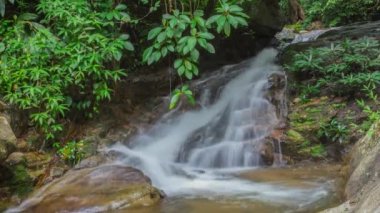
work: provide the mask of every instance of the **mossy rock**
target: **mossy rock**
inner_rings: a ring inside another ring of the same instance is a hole
[[[10,187],[12,194],[15,194],[21,197],[25,196],[33,190],[34,184],[33,180],[29,174],[25,166],[21,164],[11,167],[12,173],[13,171],[12,178],[6,184]]]
[[[312,157],[318,158],[323,157],[326,155],[323,145],[323,143],[318,136],[321,126],[329,122],[334,118],[345,103],[340,100],[336,100],[326,97],[312,98],[309,102],[305,103],[298,102],[291,105],[291,111],[288,117],[289,119],[289,128],[286,132],[285,142],[286,142],[285,154],[299,160]]]

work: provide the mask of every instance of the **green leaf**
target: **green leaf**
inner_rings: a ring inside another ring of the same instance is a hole
[[[183,60],[181,59],[176,59],[174,63],[174,68],[177,69],[183,64]]]
[[[161,32],[157,37],[157,41],[161,43],[162,42],[166,39],[166,32]]]
[[[0,42],[0,53],[1,53],[5,50],[5,46],[4,43]]]
[[[171,45],[167,46],[167,47],[170,52],[174,52],[175,50],[173,45]]]
[[[213,45],[209,43],[207,43],[206,50],[210,53],[215,54],[215,49]]]
[[[168,49],[165,47],[164,46],[161,50],[162,57],[166,57],[167,53],[168,53]]]
[[[236,17],[234,17],[230,15],[228,15],[227,18],[228,23],[229,23],[235,28],[237,28],[239,23],[238,22],[235,18]]]
[[[199,74],[199,70],[197,66],[195,65],[193,65],[193,69],[192,70],[194,74],[194,75],[198,76]]]
[[[171,110],[175,108],[177,105],[180,97],[180,93],[177,93],[173,95],[170,101],[169,109]]]
[[[115,9],[121,11],[127,9],[127,6],[123,4],[118,4]]]
[[[124,43],[124,48],[130,51],[134,51],[135,50],[134,47],[131,42],[127,41]]]
[[[205,49],[207,49],[207,44],[208,42],[204,39],[198,39],[198,41],[199,45]]]
[[[158,34],[162,31],[162,27],[157,27],[149,31],[148,36],[148,40],[152,40],[153,38],[157,37]]]
[[[191,80],[193,78],[193,74],[190,70],[186,70],[185,75],[187,79]]]
[[[238,16],[234,17],[237,22],[241,25],[245,26],[249,26],[248,25],[247,21],[243,18],[241,17],[236,17]]]
[[[218,20],[221,15],[213,15],[215,16],[211,16],[206,22],[206,25],[210,26],[212,24]]]
[[[153,51],[153,47],[150,47],[146,49],[143,54],[143,62],[146,62],[151,55]]]
[[[192,63],[190,61],[186,60],[185,59],[184,64],[187,70],[191,70],[192,68]]]
[[[217,28],[217,32],[220,33],[224,27],[226,21],[226,17],[224,16],[220,16],[217,21],[217,26],[218,24]]]
[[[127,34],[123,34],[118,37],[122,40],[127,40],[131,37]]]
[[[181,76],[185,73],[186,69],[184,65],[180,66],[177,70],[178,75]]]
[[[114,51],[113,53],[113,57],[114,57],[116,61],[120,61],[122,56],[122,53],[119,51]]]
[[[208,32],[201,32],[203,33],[199,33],[199,37],[209,40],[213,39],[216,37],[214,35]]]
[[[230,36],[231,32],[230,24],[229,23],[225,23],[224,28],[224,32],[227,37]]]
[[[187,42],[187,46],[190,52],[191,51],[192,51],[196,45],[197,41],[198,40],[194,37],[190,37]]]
[[[191,53],[190,53],[192,61],[198,61],[199,57],[199,55],[200,55],[198,50],[197,49],[193,49],[195,50],[191,51]]]
[[[32,13],[25,13],[21,14],[18,18],[19,20],[28,21],[34,20],[37,19],[38,16],[36,14]]]
[[[189,23],[191,22],[190,18],[186,15],[180,15],[180,18],[186,22]]]

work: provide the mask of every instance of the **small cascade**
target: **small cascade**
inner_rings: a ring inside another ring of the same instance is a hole
[[[247,61],[235,66],[227,66],[207,77],[193,83],[195,89],[203,92],[200,96],[200,109],[195,110],[184,113],[170,112],[161,119],[151,130],[138,136],[127,146],[120,144],[111,147],[108,151],[116,152],[122,156],[117,163],[130,165],[141,170],[152,179],[154,185],[161,189],[170,196],[188,195],[195,196],[233,196],[263,200],[270,200],[277,203],[308,202],[312,200],[319,199],[322,195],[320,190],[290,188],[261,183],[260,184],[240,179],[235,176],[236,172],[260,167],[264,163],[261,154],[262,148],[277,126],[280,125],[287,113],[285,96],[286,78],[281,68],[274,63],[277,53],[274,49],[267,49],[253,59]],[[277,143],[274,147],[280,147],[280,142]],[[283,161],[280,153],[279,163]],[[297,199],[293,197],[288,195],[295,195]],[[281,148],[276,149],[281,152]]]
[[[253,206],[253,211],[260,211],[259,205],[264,204],[270,209],[304,209],[315,203],[323,202],[330,190],[331,184],[324,181],[316,180],[295,186],[280,181],[274,182],[270,180],[266,182],[248,179],[249,173],[264,171],[263,163],[266,162],[262,155],[263,151],[268,144],[272,145],[275,155],[274,166],[283,164],[281,152],[280,131],[276,128],[281,127],[287,112],[285,95],[286,79],[279,66],[274,63],[277,53],[274,49],[267,49],[253,59],[234,66],[227,66],[215,72],[210,76],[194,82],[192,88],[200,93],[199,108],[183,113],[179,109],[168,112],[148,131],[139,135],[127,144],[118,143],[106,150],[116,158],[114,162],[94,168],[95,173],[90,172],[86,180],[104,180],[113,178],[114,172],[98,172],[108,168],[123,168],[134,167],[140,170],[151,179],[154,186],[164,191],[170,201],[184,203],[192,199],[199,200],[206,200],[210,203],[220,200],[218,207],[226,200],[230,200],[230,204],[239,203],[245,203]],[[23,202],[20,207],[8,210],[8,212],[22,212],[26,209],[33,209],[37,202],[41,208],[46,205],[42,200],[52,195],[48,192],[51,188],[54,196],[59,195],[55,190],[65,193],[68,188],[78,188],[77,190],[88,190],[75,202],[82,202],[84,198],[94,204],[77,212],[97,212],[106,208],[101,201],[94,201],[91,187],[85,187],[78,172],[77,176],[67,175],[61,180],[47,185],[29,199]],[[101,188],[108,200],[111,191],[115,189],[110,180],[111,189]],[[178,207],[173,211],[159,210],[146,212],[177,212],[182,210],[186,213],[186,208]],[[118,208],[115,202],[111,208]],[[61,197],[65,200],[73,198]],[[55,203],[50,206],[59,205]],[[65,207],[61,209],[71,209]]]

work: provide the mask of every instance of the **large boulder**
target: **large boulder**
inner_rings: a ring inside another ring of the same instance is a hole
[[[104,165],[94,168],[89,168],[78,170],[72,170],[68,172],[61,178],[54,181],[38,190],[31,198],[22,203],[19,207],[7,210],[7,212],[96,212],[100,212],[124,209],[128,207],[148,206],[159,202],[163,196],[160,191],[152,186],[149,178],[145,176],[142,172],[134,168],[118,165]]]
[[[260,37],[264,36],[273,37],[277,32],[281,31],[284,24],[283,18],[281,12],[279,5],[279,0],[266,0],[264,1],[257,1],[253,2],[247,1],[244,6],[245,10],[251,19],[251,28],[255,31],[255,35]]]
[[[8,156],[11,153],[15,150],[16,144],[16,137],[11,128],[10,125],[5,117],[0,115],[0,163],[4,161]]]
[[[349,169],[350,172],[348,181],[346,185],[345,191],[348,201],[337,207],[323,211],[326,213],[336,213],[344,212],[348,213],[361,212],[380,212],[380,135],[380,123],[375,123],[368,132],[366,136],[361,139],[355,146],[352,151],[351,162],[350,160]]]
[[[338,41],[342,41],[346,39],[351,39],[353,40],[364,37],[371,37],[380,40],[380,21],[374,21],[376,22],[357,23],[345,26],[334,28],[327,30],[317,31],[317,35],[309,34],[314,38],[312,39],[298,39],[302,41],[306,40],[306,42],[300,42],[294,43],[286,47],[281,53],[279,58],[282,63],[285,64],[289,62],[294,52],[300,52],[312,47],[317,47],[330,46],[330,44]]]

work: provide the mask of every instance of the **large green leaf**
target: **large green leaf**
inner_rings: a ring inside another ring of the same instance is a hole
[[[148,36],[148,40],[152,40],[153,38],[157,37],[158,34],[162,31],[162,27],[157,27],[149,31]]]

